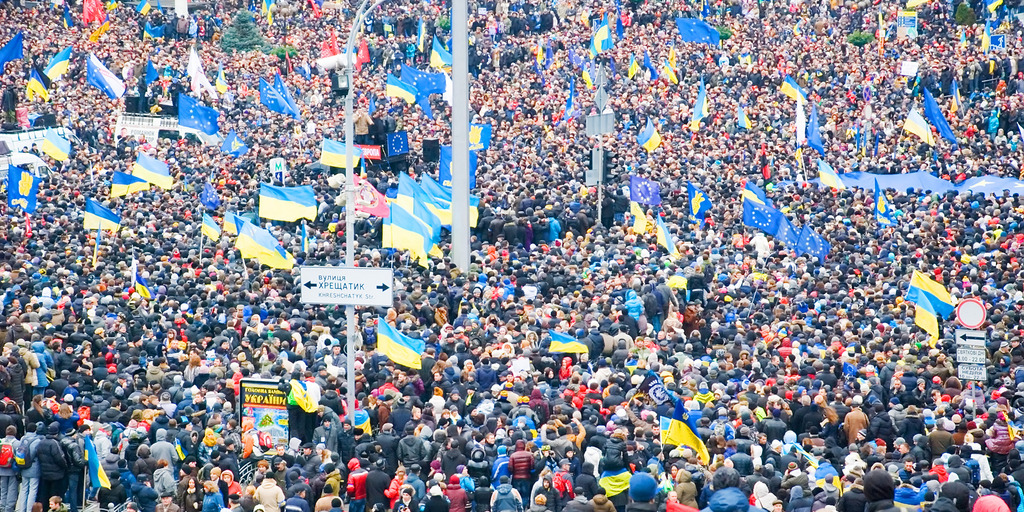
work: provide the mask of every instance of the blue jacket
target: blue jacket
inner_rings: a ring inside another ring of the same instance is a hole
[[[747,497],[737,488],[731,487],[714,492],[709,501],[708,506],[700,512],[765,512],[763,509],[750,505]]]

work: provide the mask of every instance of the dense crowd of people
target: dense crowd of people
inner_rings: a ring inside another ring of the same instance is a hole
[[[956,184],[977,177],[1018,178],[1023,56],[1015,5],[970,0],[962,6],[936,0],[916,6],[917,30],[898,38],[896,2],[715,1],[539,2],[532,0],[470,2],[470,117],[494,130],[489,148],[480,152],[473,193],[481,198],[468,273],[455,268],[445,233],[440,256],[420,266],[405,251],[382,248],[382,219],[358,212],[354,265],[395,269],[394,307],[360,309],[354,354],[347,353],[344,309],[300,303],[298,270],[274,270],[240,257],[230,234],[200,243],[201,215],[246,214],[269,229],[302,265],[339,265],[345,254],[345,193],[318,162],[323,139],[343,140],[343,102],[332,86],[332,71],[315,65],[326,45],[348,33],[358,2],[309,2],[266,16],[258,2],[191,2],[187,18],[167,4],[143,14],[131,4],[109,5],[110,29],[90,40],[97,24],[82,24],[82,4],[55,4],[0,4],[0,43],[24,32],[24,58],[7,63],[0,78],[6,122],[49,114],[74,137],[70,159],[59,161],[31,146],[54,170],[41,184],[35,214],[5,207],[0,256],[3,305],[0,368],[0,512],[75,512],[88,506],[145,512],[626,512],[663,511],[760,512],[1004,512],[1024,510],[1021,420],[1024,397],[1021,266],[1024,204],[1018,194],[888,189],[896,225],[878,225],[874,190],[811,185],[819,156],[837,171],[896,175],[923,171]],[[393,197],[400,173],[438,178],[438,164],[424,157],[424,140],[450,144],[451,106],[441,93],[429,96],[429,107],[386,96],[385,79],[404,65],[428,69],[433,39],[450,41],[449,4],[388,0],[367,15],[354,84],[359,142],[382,142],[385,131],[407,131],[411,150],[405,160],[364,168],[366,180]],[[956,298],[979,297],[987,305],[985,374],[979,381],[958,378],[953,319],[941,319],[937,341],[915,324],[915,305],[904,299],[914,270],[932,277]],[[127,110],[172,114],[184,92],[219,110],[220,135],[235,131],[250,149],[237,158],[191,137],[152,140],[116,132],[117,116]],[[742,222],[742,191],[746,182],[755,183],[795,226],[810,226],[832,246],[825,259],[804,255]],[[259,191],[273,157],[285,158],[290,184],[315,187],[318,217],[304,225],[256,219]],[[246,378],[276,379],[288,396],[290,442],[275,442],[244,424],[238,389]],[[175,185],[110,198],[112,172],[129,172],[141,152],[168,163]],[[937,99],[958,140],[928,144],[902,127],[926,89]],[[824,154],[796,147],[797,103],[779,89],[788,76],[804,89],[819,118]],[[397,365],[377,347],[378,320],[426,343],[419,368]],[[30,73],[66,47],[74,48],[68,72],[51,86],[49,100],[24,96]],[[596,67],[604,67],[614,131],[588,138],[584,117],[594,112]],[[280,73],[301,112],[296,120],[261,105],[258,83]],[[222,67],[227,90],[217,96],[193,93],[185,68],[193,47],[210,75]],[[267,51],[226,52],[222,39],[248,10]],[[87,197],[121,212],[121,229],[98,238],[81,223]],[[90,52],[126,81],[126,98],[113,100],[86,81]],[[657,182],[662,204],[642,207],[647,223],[630,214],[630,175]],[[685,41],[677,33],[677,17],[702,18],[720,31],[720,46]],[[604,189],[584,183],[591,148],[599,144],[611,154]],[[614,44],[591,59],[592,21],[608,19]],[[691,222],[688,181],[713,202],[703,225]],[[552,331],[583,343],[583,353],[550,352]],[[347,359],[355,359],[357,412],[345,404]],[[695,128],[690,115],[703,82],[710,114]],[[663,142],[650,152],[637,139],[651,119]],[[204,184],[212,183],[222,204],[211,212],[199,204]],[[981,48],[988,32],[1004,36],[1005,47]],[[148,282],[151,298],[132,287],[134,270]],[[657,218],[668,228],[674,252],[656,235]],[[901,76],[904,61],[920,64],[916,76]],[[681,416],[695,436],[678,437]]]

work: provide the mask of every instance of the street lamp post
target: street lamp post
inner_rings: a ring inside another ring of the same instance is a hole
[[[354,63],[353,52],[353,45],[363,25],[363,17],[386,0],[378,0],[367,8],[368,0],[362,0],[352,19],[352,24],[345,45],[346,64],[345,79],[348,85],[348,91],[345,98],[344,115],[344,124],[346,152],[346,203],[345,214],[346,254],[343,266],[353,267],[355,263],[354,254],[355,192],[354,169],[353,162],[354,156],[354,136],[353,107],[354,85],[352,68]],[[346,306],[347,324],[347,359],[346,378],[347,398],[349,415],[355,412],[355,387],[354,368],[356,319],[354,306]]]

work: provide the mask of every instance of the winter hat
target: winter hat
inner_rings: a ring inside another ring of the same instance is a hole
[[[642,472],[638,472],[631,477],[629,481],[629,496],[633,502],[648,502],[653,500],[657,493],[658,483],[650,474]]]
[[[867,472],[863,479],[864,492],[866,499],[870,502],[885,500],[893,500],[894,496],[895,488],[893,480],[889,473],[883,470],[878,469]]]

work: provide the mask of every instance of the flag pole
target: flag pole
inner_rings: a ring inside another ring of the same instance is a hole
[[[200,250],[198,260],[199,267],[202,268],[202,262],[204,249],[204,245],[205,237],[203,233],[203,224],[204,220],[203,213],[203,208],[200,208]]]
[[[97,234],[95,242],[93,258],[92,262],[92,266],[95,267],[97,263],[99,247],[101,242],[102,227],[97,227]]]

